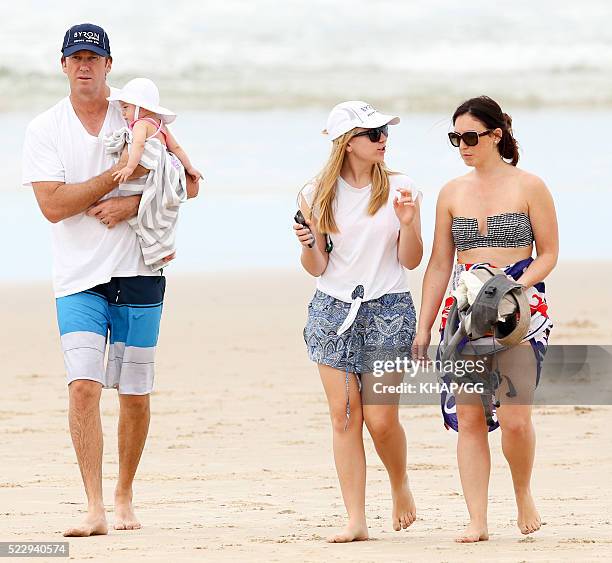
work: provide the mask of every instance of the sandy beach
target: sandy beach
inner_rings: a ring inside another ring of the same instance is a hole
[[[515,508],[510,474],[501,451],[499,430],[490,437],[493,461],[489,520],[491,541],[473,545],[458,545],[451,541],[466,521],[467,513],[461,493],[455,458],[456,434],[444,430],[438,406],[403,407],[400,411],[409,442],[409,472],[418,508],[418,521],[405,532],[391,530],[391,501],[386,474],[368,436],[365,443],[368,460],[367,513],[372,540],[348,545],[327,545],[323,539],[344,522],[344,511],[331,455],[331,433],[326,403],[315,367],[307,359],[301,333],[315,280],[302,273],[268,272],[180,277],[170,274],[159,346],[150,435],[135,483],[136,510],[143,524],[142,531],[111,531],[108,536],[70,539],[70,555],[73,560],[232,561],[603,561],[612,560],[612,518],[607,497],[612,459],[611,406],[555,406],[534,408],[538,447],[533,486],[544,525],[534,536],[522,537],[515,525]],[[0,362],[4,385],[0,400],[0,541],[62,541],[61,531],[82,515],[84,494],[68,430],[66,389],[50,283],[3,285]],[[612,274],[612,263],[597,264],[597,276],[584,275],[589,264],[561,263],[547,282],[548,300],[555,327],[550,343],[612,344],[612,303],[607,286]],[[105,440],[104,489],[109,519],[112,524],[112,496],[117,470],[116,427],[118,406],[115,391],[104,392],[102,406]],[[418,304],[422,270],[413,275],[413,294]]]

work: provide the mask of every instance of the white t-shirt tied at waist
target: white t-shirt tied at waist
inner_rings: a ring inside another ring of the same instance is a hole
[[[352,187],[341,176],[337,181],[335,198],[333,206],[335,219],[339,232],[330,234],[334,246],[329,255],[329,262],[323,274],[317,278],[317,289],[337,299],[351,304],[348,316],[337,331],[338,336],[351,327],[362,302],[376,299],[386,294],[409,292],[409,287],[406,270],[400,263],[398,257],[398,240],[400,225],[393,206],[393,201],[398,194],[397,189],[402,188],[411,190],[414,197],[422,198],[413,181],[403,174],[389,175],[390,190],[387,202],[372,216],[368,215],[372,185],[361,188]],[[311,183],[304,187],[302,194],[308,206],[312,207],[315,185]]]

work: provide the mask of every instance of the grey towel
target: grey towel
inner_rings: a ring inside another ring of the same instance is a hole
[[[179,159],[166,148],[160,140],[154,138],[146,141],[144,151],[139,164],[150,171],[147,175],[119,186],[119,195],[142,195],[137,215],[127,221],[137,234],[143,254],[145,264],[155,272],[164,266],[163,258],[175,253],[175,239],[179,205],[187,199],[185,171]],[[128,128],[123,128],[108,136],[104,140],[107,153],[118,159],[125,145],[131,148],[132,134]]]

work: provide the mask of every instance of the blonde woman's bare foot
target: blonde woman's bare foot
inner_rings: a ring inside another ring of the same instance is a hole
[[[115,494],[115,517],[114,530],[136,530],[141,528],[141,524],[136,517],[133,509],[132,500],[132,494],[124,495]]]
[[[392,519],[393,525],[393,529],[397,531],[408,528],[416,519],[416,507],[414,499],[410,489],[407,476],[406,476],[402,485],[396,490],[392,490],[393,504]]]
[[[521,532],[526,535],[534,532],[540,529],[541,525],[541,520],[531,493],[528,492],[522,495],[517,495],[516,499],[517,501],[518,511],[517,524]]]
[[[364,541],[369,539],[368,529],[364,519],[364,521],[357,524],[353,524],[349,523],[341,532],[328,537],[327,542],[330,543],[346,543],[354,541]]]
[[[89,510],[82,524],[78,526],[67,529],[63,534],[64,537],[87,537],[95,535],[104,535],[108,534],[108,527],[104,509],[103,507],[97,509]]]
[[[487,541],[489,538],[488,531],[486,523],[485,524],[481,524],[470,522],[470,523],[463,533],[456,537],[455,541],[458,543],[473,543],[481,541]]]

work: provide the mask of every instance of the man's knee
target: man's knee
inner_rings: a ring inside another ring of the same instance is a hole
[[[150,394],[142,395],[132,395],[120,394],[120,407],[122,411],[135,416],[139,416],[147,414],[149,412],[150,400]]]
[[[88,410],[98,406],[101,393],[102,385],[96,381],[81,379],[73,380],[69,385],[69,392],[71,407],[80,410]]]

